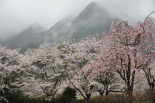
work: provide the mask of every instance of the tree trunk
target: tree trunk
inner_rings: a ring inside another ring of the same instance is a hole
[[[153,94],[153,103],[155,103],[155,93],[154,89],[152,90]]]
[[[155,93],[154,86],[154,82],[152,86],[153,98],[153,103],[155,103]]]
[[[155,103],[155,94],[154,85],[154,81],[153,83],[149,82],[150,90],[150,91],[152,95],[152,102]]]
[[[132,98],[133,88],[132,90],[133,87],[129,85],[127,87],[127,97],[128,103],[133,103],[133,96]]]
[[[109,93],[109,90],[107,88],[106,91],[106,95],[105,93],[106,97]]]

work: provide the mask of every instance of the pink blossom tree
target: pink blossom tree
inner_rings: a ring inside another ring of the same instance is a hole
[[[135,77],[138,76],[137,71],[141,69],[142,65],[144,65],[148,63],[146,62],[150,62],[150,56],[152,62],[155,58],[154,59],[155,53],[154,55],[155,46],[154,48],[155,32],[155,25],[149,17],[147,17],[144,22],[140,22],[135,26],[129,26],[127,22],[123,21],[116,20],[112,22],[111,26],[109,31],[105,32],[102,39],[102,43],[106,45],[100,53],[99,56],[100,59],[101,57],[102,62],[98,62],[97,66],[98,65],[102,67],[100,71],[111,70],[117,72],[125,83],[126,83],[126,91],[128,95],[130,98],[129,102],[132,102],[131,97],[132,97],[133,89],[135,81]],[[94,72],[97,71],[95,68]]]
[[[104,65],[110,69],[115,70],[120,76],[123,79],[127,86],[126,90],[128,95],[131,96],[132,96],[135,79],[136,73],[141,67],[141,65],[144,65],[148,63],[146,62],[150,62],[149,54],[150,55],[152,56],[152,60],[154,60],[154,52],[155,48],[154,48],[155,26],[153,22],[147,17],[145,21],[144,22],[140,22],[137,26],[130,26],[126,23],[128,22],[120,21],[114,21],[111,26],[110,31],[103,36],[103,42],[107,41],[109,44],[101,53],[100,57],[106,58],[106,61]],[[112,63],[112,67],[111,65]]]
[[[100,95],[105,95],[103,94],[107,95],[111,92],[122,92],[124,89],[124,87],[118,88],[121,86],[117,84],[121,84],[120,83],[118,76],[118,74],[116,77],[116,73],[110,69],[108,68],[106,68],[105,64],[104,66],[105,62],[102,57],[101,59],[100,57],[100,60],[98,56],[98,59],[91,61],[84,66],[80,71],[79,73],[80,75],[82,74],[89,77],[90,78],[97,83],[94,85],[97,87],[97,91],[98,91]]]

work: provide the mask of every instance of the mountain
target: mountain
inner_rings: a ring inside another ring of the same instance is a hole
[[[60,40],[58,39],[63,39],[61,38],[68,36],[69,31],[72,25],[72,22],[74,18],[70,16],[68,17],[67,17],[57,23],[53,26],[45,33],[44,38],[44,42],[46,43],[55,41],[53,42],[56,42]]]
[[[8,48],[19,48],[24,49],[28,47],[30,48],[34,48],[39,46],[41,42],[42,44],[43,42],[43,35],[46,30],[40,25],[35,23],[36,24],[33,24],[19,34],[13,37],[6,40],[1,44],[6,45],[7,45]],[[29,45],[32,44],[34,45]]]
[[[62,38],[69,37],[77,39],[80,39],[87,36],[95,33],[102,34],[104,31],[105,30],[109,28],[111,22],[115,16],[114,16],[108,12],[105,8],[101,6],[97,3],[96,2],[92,2],[76,17],[74,19],[70,17],[68,18],[66,18],[57,23],[46,32],[44,38],[45,36],[45,42],[56,42],[61,41]]]
[[[102,35],[102,33],[110,27],[110,24],[113,19],[116,18],[115,16],[111,14],[103,7],[97,3],[96,2],[92,2],[83,10],[80,12],[78,16],[74,18],[70,16],[67,17],[62,20],[61,20],[54,25],[48,30],[46,31],[43,27],[38,24],[34,24],[30,26],[26,29],[17,35],[6,40],[1,44],[6,45],[8,46],[6,47],[13,48],[21,48],[23,52],[24,51],[28,48],[35,48],[39,46],[39,44],[43,43],[58,42],[59,42],[64,38],[68,37],[73,38],[76,40],[80,39],[89,35],[95,34],[99,34]]]
[[[79,39],[94,33],[95,32],[100,33],[98,34],[102,34],[104,31],[105,30],[109,28],[110,27],[111,19],[112,21],[111,17],[111,13],[110,15],[109,12],[104,8],[95,2],[90,3],[78,16],[77,16],[73,22],[73,26],[71,30],[74,32],[71,32],[73,38],[77,38]]]

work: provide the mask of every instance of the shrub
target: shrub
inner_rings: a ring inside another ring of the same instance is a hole
[[[12,102],[12,101],[17,99],[20,95],[22,92],[23,91],[19,90],[19,88],[15,85],[9,85],[8,87],[4,87],[0,92],[0,96],[1,96],[5,97],[8,101]]]
[[[70,87],[68,87],[63,91],[62,96],[64,96],[68,98],[75,99],[76,97],[76,90]]]
[[[64,88],[66,89],[63,91],[61,99],[65,102],[63,103],[68,103],[75,100],[76,98],[76,90],[70,87],[66,87],[68,88]]]

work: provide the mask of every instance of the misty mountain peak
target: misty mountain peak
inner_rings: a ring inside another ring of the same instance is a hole
[[[30,24],[29,28],[34,29],[42,29],[44,28],[40,25],[36,23],[35,23],[31,25]]]
[[[31,25],[23,31],[17,35],[11,38],[7,39],[4,43],[6,45],[8,46],[6,47],[13,48],[21,48],[21,51],[23,51],[23,49],[34,47],[38,47],[39,45],[43,40],[43,35],[45,31],[45,29],[40,25],[36,23],[35,23]]]
[[[104,17],[108,15],[108,13],[106,9],[102,7],[97,3],[96,2],[92,2],[87,6],[86,7],[80,14],[79,14],[77,18],[75,18],[74,22],[79,22],[85,20],[89,20],[97,17],[98,18],[99,17],[100,19],[99,15],[100,16]]]
[[[92,2],[85,8],[93,8],[98,6],[99,4],[96,2]]]

